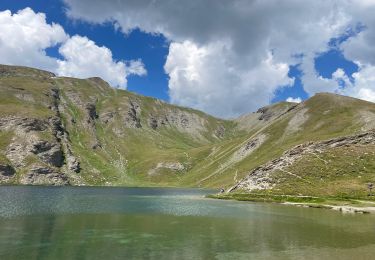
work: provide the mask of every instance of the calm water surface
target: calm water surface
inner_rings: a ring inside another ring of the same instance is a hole
[[[375,215],[347,215],[329,210],[309,209],[273,204],[251,203],[205,199],[204,195],[210,192],[206,190],[184,189],[140,188],[42,187],[4,187],[0,188],[0,259],[169,259],[375,259]]]

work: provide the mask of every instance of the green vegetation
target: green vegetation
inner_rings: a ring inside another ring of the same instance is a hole
[[[299,105],[293,103],[283,102],[266,107],[255,113],[248,114],[233,120],[218,119],[197,110],[175,106],[156,99],[113,88],[99,78],[81,79],[55,77],[50,73],[23,67],[0,66],[0,119],[4,120],[10,117],[40,119],[46,122],[52,117],[59,116],[62,122],[73,154],[80,161],[81,173],[75,173],[77,184],[139,186],[175,186],[229,188],[249,174],[255,168],[281,156],[285,151],[299,144],[314,141],[320,141],[370,130],[375,127],[375,104],[352,98],[326,93],[318,94]],[[366,196],[366,183],[375,182],[374,145],[355,145],[348,147],[335,148],[318,154],[308,154],[284,170],[293,173],[292,175],[279,170],[272,174],[276,185],[264,195],[259,194],[252,199],[269,200],[269,196],[280,196],[286,193],[295,196],[304,195],[312,197],[339,197],[362,198]],[[26,140],[29,136],[21,136],[16,127],[4,129],[0,123],[0,162],[11,163],[5,154],[10,142]],[[50,128],[34,133],[32,138],[51,141],[55,138]],[[91,118],[87,105],[93,106],[97,116]],[[58,89],[59,99],[54,100],[51,89]],[[19,176],[28,170],[27,167],[21,170],[16,169]],[[52,108],[57,103],[59,115]],[[278,200],[284,197],[272,197],[271,200]]]
[[[375,183],[375,145],[354,145],[349,147],[344,147],[334,148],[318,154],[308,154],[291,166],[286,168],[285,171],[295,174],[300,177],[298,178],[281,171],[276,171],[274,177],[277,181],[277,185],[271,192],[274,194],[289,194],[296,195],[301,194],[313,196],[335,196],[357,198],[364,198],[368,195],[367,183]]]
[[[283,203],[290,203],[298,205],[319,208],[329,208],[333,206],[342,206],[365,207],[374,207],[375,203],[375,197],[370,196],[362,197],[331,196],[330,197],[318,196],[320,197],[308,196],[284,195],[277,195],[269,193],[227,193],[223,194],[213,194],[206,197],[211,198],[229,200],[247,201],[256,202]]]

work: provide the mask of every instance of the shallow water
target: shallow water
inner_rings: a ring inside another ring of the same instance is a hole
[[[375,215],[345,215],[339,212],[319,209],[309,209],[276,204],[254,203],[205,199],[204,195],[212,191],[192,189],[148,188],[45,187],[4,187],[0,188],[0,259],[235,259],[375,259]]]

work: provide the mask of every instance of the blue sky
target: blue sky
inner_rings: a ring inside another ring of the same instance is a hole
[[[125,35],[119,31],[115,29],[112,23],[108,23],[101,25],[94,25],[86,22],[74,21],[66,17],[64,4],[62,1],[52,0],[46,4],[45,1],[36,0],[18,1],[6,0],[0,2],[0,10],[10,10],[14,13],[27,7],[31,8],[36,12],[40,12],[45,13],[48,23],[57,23],[61,25],[69,35],[79,35],[86,36],[95,42],[100,46],[104,45],[109,48],[112,52],[114,59],[119,60],[128,60],[141,58],[146,68],[148,73],[146,77],[130,76],[128,79],[128,90],[144,95],[158,98],[168,101],[168,80],[163,68],[168,51],[168,42],[161,34],[160,36],[143,33],[138,30],[132,31],[129,35]],[[48,50],[48,55],[59,57],[58,45]]]
[[[280,13],[283,7],[277,10],[271,6],[262,7],[265,12],[272,12],[276,20],[279,15],[284,23],[279,29],[286,32],[279,39],[271,32],[273,28],[264,27],[262,31],[257,31],[256,26],[249,28],[249,38],[241,30],[237,33],[225,28],[233,23],[238,29],[248,19],[268,26],[269,22],[256,17],[257,5],[251,6],[255,11],[249,11],[248,17],[241,20],[228,14],[228,20],[222,24],[215,18],[216,6],[209,6],[213,2],[207,1],[212,17],[198,1],[197,5],[202,14],[196,14],[196,18],[184,17],[185,13],[177,14],[181,10],[176,5],[152,8],[133,6],[127,1],[116,2],[108,1],[104,9],[99,2],[69,0],[61,1],[16,1],[6,0],[0,2],[0,11],[10,10],[13,15],[28,6],[35,13],[45,13],[48,26],[54,23],[61,25],[68,37],[76,35],[85,36],[99,47],[104,46],[109,49],[112,55],[112,66],[121,61],[127,64],[131,61],[140,61],[147,73],[130,73],[124,76],[128,80],[123,87],[140,94],[154,97],[180,105],[193,107],[221,117],[229,117],[252,111],[260,106],[292,98],[305,100],[316,92],[325,91],[349,95],[369,100],[373,98],[373,88],[366,86],[365,69],[372,70],[372,59],[366,60],[366,55],[356,53],[351,45],[358,44],[361,32],[373,32],[365,20],[353,19],[351,23],[339,16],[328,23],[333,29],[320,28],[325,31],[313,31],[322,21],[316,21],[316,26],[311,29],[311,33],[317,35],[304,35],[301,28],[288,24],[289,18]],[[43,50],[46,56],[54,58],[56,62],[67,59],[59,48],[67,41],[59,39],[56,45],[52,44]],[[159,18],[169,11],[177,13],[175,18]],[[307,17],[294,17],[297,24],[299,19],[311,19],[310,23],[314,23],[317,16]],[[263,44],[267,38],[267,44],[263,49],[255,47],[257,43]],[[295,4],[291,6],[285,4],[285,8],[304,8]],[[0,62],[12,64],[18,61],[8,60],[2,61],[0,57]],[[360,78],[363,83],[360,88],[356,85]],[[336,12],[333,5],[331,11],[326,17]],[[136,20],[140,17],[145,17],[144,21]],[[109,12],[99,12],[101,8]],[[367,93],[364,98],[359,93]],[[327,5],[323,2],[317,1],[321,5]],[[226,14],[222,14],[225,21]]]

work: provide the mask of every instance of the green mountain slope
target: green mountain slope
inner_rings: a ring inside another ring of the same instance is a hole
[[[283,154],[283,152],[299,144],[311,141],[319,141],[369,130],[374,127],[375,117],[375,104],[352,98],[331,94],[322,93],[318,94],[306,101],[298,105],[290,107],[287,112],[280,115],[254,130],[252,129],[249,134],[245,134],[222,143],[213,145],[212,152],[209,162],[204,162],[192,171],[190,175],[186,177],[187,183],[194,184],[203,183],[203,185],[212,185],[218,187],[223,186],[225,187],[240,180],[249,174],[251,170],[273,159],[277,158]],[[280,106],[284,103],[273,105]],[[204,174],[205,178],[201,178]]]
[[[50,73],[22,67],[0,66],[0,132],[1,136],[0,149],[0,162],[9,172],[4,174],[3,182],[32,184],[45,183],[64,183],[68,181],[73,184],[112,185],[174,185],[182,175],[186,173],[199,157],[201,147],[226,140],[235,134],[235,123],[214,118],[199,111],[170,105],[158,100],[133,94],[127,91],[112,88],[105,82],[98,78],[85,79],[59,78]],[[59,173],[64,177],[58,179]]]
[[[369,131],[375,127],[375,104],[352,98],[326,93],[318,94],[301,104],[282,102],[260,109],[256,112],[231,120],[218,119],[196,110],[174,106],[155,99],[112,88],[100,78],[80,79],[55,77],[52,73],[22,67],[0,66],[0,179],[1,183],[94,185],[161,186],[230,187],[244,180],[258,167],[278,158],[297,145],[313,141],[317,142]],[[304,175],[318,176],[321,171],[329,169],[313,170],[321,162],[306,157],[310,164],[304,164],[304,159],[288,165],[298,177],[289,177],[271,178],[273,183],[278,178],[279,187],[270,185],[272,191],[302,193],[298,190],[292,190],[288,183],[297,185]],[[340,168],[341,160],[347,161],[345,146],[337,150],[324,150],[328,157],[334,152],[334,168]],[[364,143],[358,151],[373,152],[374,147]],[[372,169],[371,163],[362,167]],[[373,177],[366,175],[366,182]],[[306,193],[307,188],[300,189]]]

